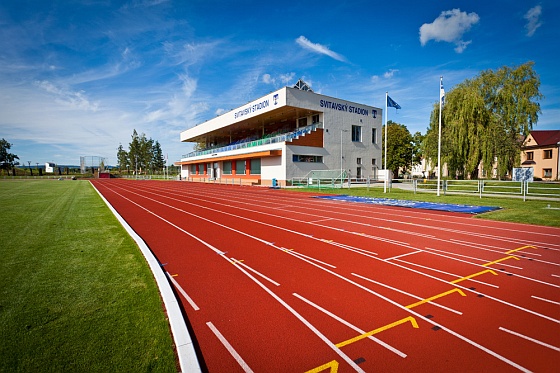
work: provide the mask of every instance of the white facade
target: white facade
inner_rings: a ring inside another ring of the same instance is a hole
[[[284,87],[238,108],[182,132],[180,136],[181,141],[198,143],[204,150],[184,155],[180,161],[182,178],[197,180],[220,179],[235,179],[269,186],[274,178],[281,185],[286,185],[293,177],[305,177],[312,171],[321,170],[344,171],[352,178],[377,177],[377,168],[381,163],[381,137],[382,115],[381,109],[293,88]]]

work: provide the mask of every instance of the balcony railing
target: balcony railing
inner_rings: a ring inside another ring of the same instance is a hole
[[[182,156],[182,158],[188,158],[223,152],[236,150],[271,144],[277,143],[288,142],[299,137],[310,133],[314,131],[318,128],[322,128],[323,126],[322,122],[317,122],[292,132],[271,137],[265,137],[257,140],[249,141],[237,144],[231,144],[226,146],[191,152]]]

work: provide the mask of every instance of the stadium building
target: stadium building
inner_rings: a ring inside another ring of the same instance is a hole
[[[284,87],[235,109],[182,132],[180,136],[180,141],[197,143],[196,150],[183,156],[180,162],[182,178],[194,181],[216,181],[222,183],[256,184],[268,186],[290,186],[295,179],[305,180],[330,177],[334,180],[376,178],[378,168],[381,164],[381,143],[382,109],[314,93],[301,79],[293,88]]]

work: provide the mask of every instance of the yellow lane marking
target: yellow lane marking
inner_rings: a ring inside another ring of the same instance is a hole
[[[516,260],[520,260],[520,259],[516,257],[511,255],[494,261],[483,264],[483,266],[487,266],[498,263],[505,260],[510,259],[512,258]]]
[[[283,248],[282,251],[286,252],[293,251],[293,249],[287,249]]]
[[[329,368],[331,373],[335,373],[338,372],[338,368],[339,364],[336,360],[334,360],[315,368],[305,372],[306,373],[315,373],[323,371]]]
[[[240,260],[234,259],[229,262],[233,264],[240,263],[244,262],[244,260]]]
[[[170,276],[174,277],[177,277],[179,275],[177,274],[174,274]]]
[[[414,328],[419,328],[417,321],[411,316],[405,318],[384,326],[366,333],[362,334],[358,336],[339,343],[334,346],[340,348],[350,344],[378,333],[389,329],[404,323],[410,321]]]
[[[489,272],[493,274],[494,275],[498,275],[495,271],[488,269],[487,269],[480,272],[466,276],[462,278],[455,280],[451,281],[450,283],[454,284],[471,278],[475,277],[484,273]]]
[[[458,292],[461,296],[466,296],[466,294],[461,290],[457,288],[453,288],[455,289],[450,290],[420,301],[406,306],[407,309],[413,308],[417,306],[431,301],[436,299],[447,295],[454,292]]]
[[[510,254],[514,252],[518,251],[528,248],[538,249],[534,246],[532,245],[528,245],[526,246],[525,246],[518,248],[507,251],[506,254]]]

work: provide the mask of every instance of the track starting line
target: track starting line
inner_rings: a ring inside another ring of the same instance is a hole
[[[476,214],[483,213],[500,209],[500,207],[490,206],[477,206],[453,204],[426,202],[413,201],[384,198],[374,198],[343,195],[331,195],[327,196],[316,196],[315,198],[348,202],[364,203],[382,205],[394,206],[441,211]]]

